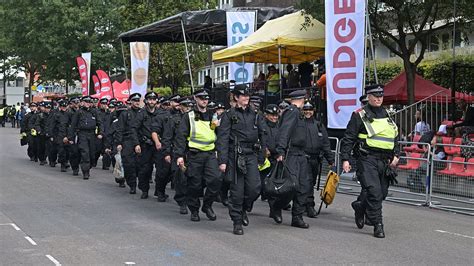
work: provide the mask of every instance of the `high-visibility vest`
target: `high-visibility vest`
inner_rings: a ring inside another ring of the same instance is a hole
[[[394,150],[394,141],[398,134],[398,128],[395,124],[390,117],[382,118],[375,118],[371,123],[366,116],[366,112],[362,109],[359,114],[368,133],[369,134],[365,134],[359,133],[358,136],[360,139],[364,139],[369,147],[387,150]]]
[[[187,139],[189,148],[197,149],[203,151],[210,151],[215,149],[215,145],[216,137],[215,130],[211,129],[211,125],[210,121],[206,121],[200,120],[196,121],[194,111],[189,112],[190,131],[189,135]]]
[[[0,116],[4,116],[4,112],[5,108],[0,108]]]

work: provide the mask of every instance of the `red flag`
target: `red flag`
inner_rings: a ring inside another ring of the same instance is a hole
[[[128,99],[129,95],[130,84],[130,80],[127,79],[121,83],[120,83],[116,81],[113,84],[114,94],[115,98],[116,98],[121,101],[125,101]]]
[[[105,98],[110,99],[114,97],[113,94],[112,85],[110,79],[108,75],[105,71],[101,70],[97,70],[96,72],[100,82],[101,86],[100,92],[101,98]]]
[[[94,86],[94,90],[96,94],[100,93],[101,92],[101,88],[99,78],[98,79],[97,75],[92,75],[93,82]]]
[[[84,96],[89,95],[89,82],[87,78],[87,66],[86,61],[80,56],[76,58],[77,63],[80,77],[81,77],[82,85],[82,95]]]

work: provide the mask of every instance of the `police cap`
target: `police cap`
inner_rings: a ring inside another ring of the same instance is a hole
[[[105,105],[109,104],[108,103],[108,99],[107,98],[104,98],[100,99],[100,104]]]
[[[109,102],[108,107],[111,108],[115,108],[116,107],[116,103],[118,102]]]
[[[140,101],[141,97],[141,94],[139,93],[134,93],[130,95],[128,99],[130,101]]]
[[[363,95],[359,97],[359,101],[363,104],[365,104],[363,105],[367,104],[368,101],[367,96],[368,95]]]
[[[168,100],[172,102],[179,102],[179,101],[181,97],[179,94],[175,94],[177,95],[172,95]]]
[[[199,89],[201,90],[198,90],[194,92],[194,96],[198,97],[202,99],[208,99],[210,98],[209,95],[208,91],[204,89]]]
[[[304,90],[298,90],[291,92],[289,95],[289,97],[293,100],[297,99],[301,99],[305,98],[306,94],[306,91]]]
[[[52,108],[52,103],[50,102],[43,102],[43,104],[44,108],[48,108],[48,109]]]
[[[306,102],[303,107],[303,110],[314,110],[314,106],[309,102]]]
[[[71,99],[70,97],[69,103],[79,103],[80,102],[80,98],[78,97],[72,97]]]
[[[235,86],[234,85],[233,94],[237,96],[242,95],[248,95],[250,94],[248,88],[249,87],[245,84],[239,84]]]
[[[193,104],[193,102],[187,97],[183,97],[179,100],[179,104],[185,106],[189,106]]]
[[[58,103],[60,107],[67,107],[68,103],[66,100],[62,99],[58,100],[57,103]]]
[[[289,105],[289,103],[283,100],[278,104],[278,107],[281,109],[286,109]]]
[[[225,109],[225,107],[222,103],[217,103],[216,106],[215,110],[216,109]]]
[[[91,103],[93,102],[92,98],[89,96],[83,96],[81,99],[82,102]]]
[[[148,92],[145,94],[145,99],[157,99],[158,96],[157,93],[156,93],[152,91]]]
[[[278,114],[278,106],[275,104],[268,104],[265,109],[265,113],[270,114],[274,114],[274,115]]]
[[[31,102],[30,105],[30,107],[37,107],[37,106],[36,102]]]
[[[365,93],[367,94],[371,94],[377,97],[385,96],[384,95],[384,86],[379,84],[375,84],[377,85],[372,85],[365,87]]]
[[[207,108],[211,110],[215,109],[216,107],[216,103],[214,102],[210,102],[209,104],[208,102]]]

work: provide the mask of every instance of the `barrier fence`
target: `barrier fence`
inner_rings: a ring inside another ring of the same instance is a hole
[[[437,144],[433,146],[427,143],[399,141],[401,154],[399,163],[396,169],[398,184],[391,186],[386,200],[394,202],[416,206],[422,206],[474,216],[474,158],[464,158],[456,152],[462,149],[474,149],[472,146],[449,144]],[[351,173],[344,173],[341,168],[342,164],[339,156],[342,139],[330,138],[332,145],[332,151],[335,155],[337,172],[341,177],[338,189],[339,193],[358,195],[361,188],[356,175],[356,163],[354,158],[350,160],[352,168]],[[321,181],[321,187],[325,185],[326,176],[329,170],[327,162],[323,161]],[[442,161],[438,156],[439,151],[451,149],[457,151]]]

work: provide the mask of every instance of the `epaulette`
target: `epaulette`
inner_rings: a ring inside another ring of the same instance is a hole
[[[354,111],[356,113],[358,113],[362,111],[363,109],[363,107],[360,108]]]

